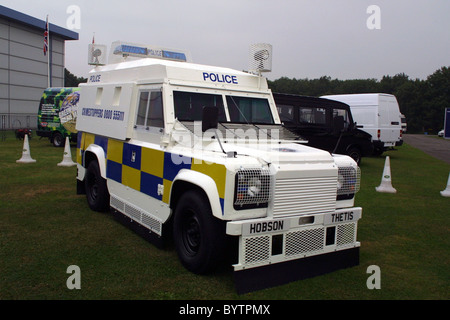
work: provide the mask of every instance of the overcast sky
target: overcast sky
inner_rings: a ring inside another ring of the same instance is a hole
[[[43,20],[48,13],[50,23],[79,32],[79,41],[66,41],[66,68],[78,76],[86,77],[90,69],[87,63],[87,48],[95,32],[95,43],[110,45],[112,41],[119,40],[190,50],[194,62],[243,70],[248,70],[248,50],[252,43],[271,43],[273,48],[272,72],[265,74],[269,79],[274,80],[284,76],[299,79],[326,76],[343,80],[375,78],[380,80],[383,75],[407,74],[412,79],[424,79],[442,66],[450,66],[450,0],[255,0],[125,0],[1,0],[2,5]],[[72,5],[79,8],[79,13],[70,10]],[[373,11],[372,5],[378,6],[379,11]]]

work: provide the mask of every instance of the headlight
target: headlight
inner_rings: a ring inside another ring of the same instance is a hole
[[[241,169],[237,171],[235,181],[235,187],[234,208],[237,210],[254,208],[267,207],[269,201],[271,197],[271,177],[268,170],[264,169]]]
[[[337,193],[337,200],[342,200],[351,199],[354,197],[355,193],[359,191],[360,185],[360,167],[354,167],[348,166],[350,167],[339,167],[338,170]]]

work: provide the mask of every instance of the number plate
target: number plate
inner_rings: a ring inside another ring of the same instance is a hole
[[[353,209],[341,210],[337,211],[333,213],[325,215],[324,220],[324,225],[338,224],[341,223],[354,222],[360,219],[361,215],[361,208],[351,208]]]
[[[245,236],[248,236],[282,231],[289,230],[290,226],[290,222],[289,218],[284,220],[277,220],[261,221],[257,221],[243,225],[243,230],[242,234]]]

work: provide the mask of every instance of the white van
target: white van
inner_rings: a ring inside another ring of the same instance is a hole
[[[406,116],[403,114],[399,115],[401,116],[401,122],[402,132],[405,133],[406,133],[407,129],[407,123]]]
[[[374,146],[374,155],[380,155],[389,148],[403,145],[402,132],[401,115],[398,103],[394,95],[378,93],[372,94],[359,94],[337,95],[327,95],[321,97],[346,103],[350,106],[353,118],[357,125],[360,129],[367,132],[372,135],[372,139]]]

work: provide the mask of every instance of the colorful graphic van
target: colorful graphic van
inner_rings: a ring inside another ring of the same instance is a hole
[[[56,147],[64,146],[66,137],[69,137],[70,141],[77,142],[77,132],[75,128],[77,113],[77,106],[80,96],[77,88],[68,87],[66,88],[48,88],[44,91],[40,101],[38,113],[37,135],[41,137],[48,137],[51,143]]]

